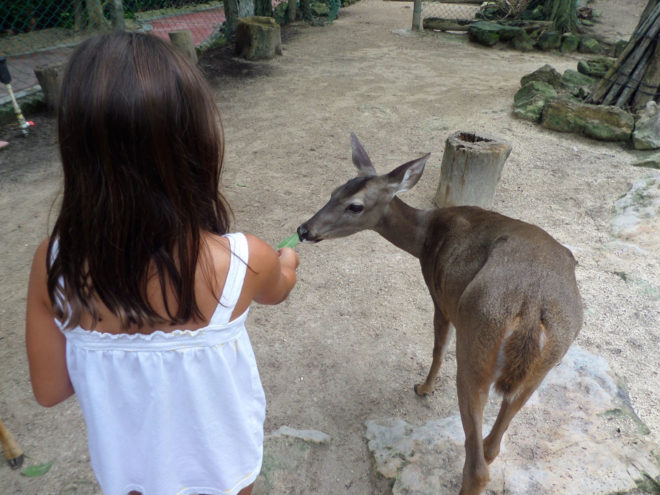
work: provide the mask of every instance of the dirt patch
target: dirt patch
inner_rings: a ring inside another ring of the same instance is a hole
[[[585,308],[585,325],[577,341],[582,347],[605,358],[629,389],[633,407],[657,441],[660,432],[657,387],[660,364],[658,325],[660,273],[659,254],[621,246],[610,228],[614,202],[650,171],[630,166],[641,155],[619,145],[551,132],[511,116],[512,101],[521,77],[548,63],[561,71],[576,68],[578,56],[484,48],[468,43],[465,36],[439,33],[410,34],[412,3],[362,1],[344,10],[332,25],[315,28],[298,26],[284,45],[284,55],[268,62],[242,62],[226,56],[203,58],[202,65],[211,76],[224,121],[227,145],[224,190],[236,213],[235,229],[255,233],[275,245],[324,204],[332,189],[355,174],[350,159],[349,131],[358,135],[380,172],[431,151],[424,178],[402,198],[416,207],[429,208],[437,186],[445,139],[456,131],[486,132],[509,141],[513,147],[496,194],[495,210],[540,225],[575,252]],[[277,308],[254,307],[247,322],[268,399],[266,432],[285,426],[323,431],[331,436],[321,468],[309,474],[304,486],[293,486],[281,493],[382,493],[387,488],[374,474],[364,438],[365,420],[396,416],[415,424],[457,412],[454,352],[448,352],[434,395],[426,400],[415,397],[411,386],[425,376],[430,364],[432,344],[432,306],[416,260],[373,233],[362,233],[350,238],[300,246],[299,283],[288,301]],[[31,135],[24,140],[3,129],[12,144],[0,152],[0,229],[3,250],[0,271],[0,415],[35,464],[53,460],[53,469],[41,478],[27,479],[0,463],[0,486],[10,494],[98,494],[88,459],[83,420],[75,398],[47,411],[32,399],[24,349],[24,311],[28,272],[33,252],[53,224],[52,209],[60,187],[54,124],[51,118],[39,117]],[[602,24],[630,34],[647,0],[626,1],[625,15],[618,14],[619,0],[591,2],[601,13]],[[535,434],[513,420],[519,434]]]

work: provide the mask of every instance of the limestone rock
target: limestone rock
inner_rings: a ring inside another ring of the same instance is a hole
[[[549,102],[557,98],[557,92],[548,82],[540,81],[531,81],[519,89],[514,96],[513,114],[520,118],[536,122],[540,121],[544,107]]]
[[[594,78],[573,70],[569,69],[564,72],[562,76],[561,81],[564,86],[568,88],[585,87],[589,87],[593,85],[597,80]]]
[[[606,141],[625,141],[630,139],[634,126],[634,116],[614,106],[595,105],[585,104],[564,98],[559,98],[547,104],[543,111],[541,122],[544,127],[558,131],[579,133],[590,138]]]
[[[481,21],[473,24],[468,28],[468,35],[470,40],[487,46],[493,46],[500,40],[500,27],[497,23],[491,22]]]
[[[276,495],[291,492],[292,487],[304,488],[305,493],[315,493],[316,472],[323,469],[324,461],[328,451],[330,438],[327,434],[316,430],[299,430],[284,426],[264,438],[264,452],[262,468],[254,486],[253,495]]]
[[[655,101],[650,101],[640,113],[639,117],[636,122],[634,131],[632,136],[634,148],[640,150],[648,150],[660,148],[660,109]]]
[[[281,36],[280,27],[272,17],[253,16],[251,17],[239,18],[236,30],[236,50],[237,54],[249,60],[266,59],[273,58],[276,54],[281,55]]]
[[[577,69],[579,73],[595,78],[602,78],[615,63],[615,59],[607,57],[600,57],[588,60],[581,60],[578,62]]]
[[[651,253],[660,253],[660,172],[656,172],[649,176],[634,182],[629,191],[614,203],[614,216],[611,222],[612,232],[618,237],[627,242],[636,244],[641,248]],[[660,158],[656,153],[656,159]]]
[[[521,80],[521,87],[526,85],[529,81],[542,81],[557,89],[561,88],[561,75],[558,71],[548,64],[546,64],[533,72],[522,77]]]
[[[597,54],[601,52],[600,43],[596,39],[592,38],[582,38],[579,45],[578,50],[580,53]]]
[[[546,51],[552,50],[559,49],[561,45],[562,38],[560,33],[556,31],[544,31],[539,37],[537,41],[537,45],[541,50]]]
[[[660,169],[660,152],[643,157],[644,158],[639,159],[632,163],[633,166],[649,168],[656,169]]]
[[[583,494],[632,492],[645,482],[651,485],[660,482],[660,461],[655,457],[658,447],[649,440],[648,430],[633,412],[624,390],[620,387],[603,359],[573,345],[559,365],[549,373],[541,386],[513,421],[504,438],[502,451],[490,467],[491,477],[487,493],[495,495],[552,495],[567,493]],[[421,495],[458,492],[464,458],[464,436],[459,414],[415,426],[399,418],[366,421],[366,436],[378,473],[393,481],[392,495],[412,494]],[[497,413],[495,403],[486,407],[484,433],[488,431]]]
[[[565,33],[562,37],[560,51],[563,53],[569,53],[576,52],[578,49],[580,41],[579,37],[576,36],[570,33]]]

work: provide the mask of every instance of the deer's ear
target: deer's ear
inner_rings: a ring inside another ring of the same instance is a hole
[[[425,164],[430,156],[430,152],[424,156],[406,163],[398,167],[389,173],[387,176],[388,181],[394,190],[393,195],[406,191],[413,187],[419,180],[423,172]]]
[[[358,176],[373,176],[377,174],[373,165],[365,150],[354,133],[351,133],[352,160],[358,171]]]

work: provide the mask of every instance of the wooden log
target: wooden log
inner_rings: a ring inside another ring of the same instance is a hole
[[[57,105],[61,83],[61,75],[64,68],[64,63],[57,63],[53,64],[43,65],[35,67],[34,72],[44,94],[46,106],[49,112],[53,112],[57,109]]]
[[[181,30],[177,31],[173,31],[168,33],[171,43],[183,52],[193,63],[197,64],[198,59],[195,47],[193,35],[190,30]]]
[[[469,27],[477,21],[475,20],[447,19],[432,17],[424,18],[423,23],[423,28],[425,29],[441,31],[468,31]]]
[[[18,468],[23,464],[24,456],[22,449],[18,445],[11,434],[6,428],[0,419],[0,441],[6,459],[12,469]]]
[[[492,207],[497,184],[500,178],[504,164],[512,149],[510,144],[492,136],[470,132],[458,131],[447,139],[441,166],[441,176],[434,200],[435,204],[440,207],[460,205],[473,205],[482,207],[487,209]]]

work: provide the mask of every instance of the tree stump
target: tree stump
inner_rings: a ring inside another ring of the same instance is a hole
[[[236,53],[241,56],[249,60],[264,59],[268,59],[273,58],[276,54],[281,55],[281,34],[280,27],[272,17],[253,16],[239,19],[236,30]]]
[[[441,176],[434,201],[438,207],[465,205],[473,205],[488,209],[492,207],[496,186],[500,178],[503,166],[512,149],[509,143],[500,140],[492,136],[470,132],[458,131],[447,139],[441,167]]]
[[[192,32],[189,30],[180,30],[178,31],[173,31],[168,33],[171,43],[184,53],[195,65],[198,61]]]
[[[54,63],[56,64],[43,65],[35,67],[34,72],[44,94],[47,109],[52,112],[57,108],[57,104],[61,83],[61,74],[64,68],[64,63]]]

